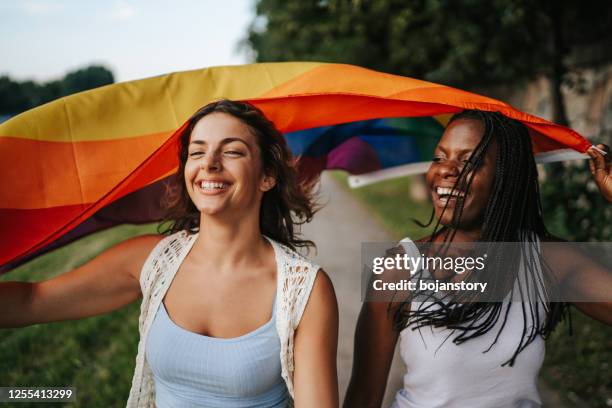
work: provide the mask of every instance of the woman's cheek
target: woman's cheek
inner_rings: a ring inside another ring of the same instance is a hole
[[[194,165],[193,161],[189,160],[188,161],[185,166],[184,175],[184,180],[188,191],[192,190],[192,182],[194,181],[195,177],[197,174],[197,165]]]
[[[185,166],[185,173],[186,177],[193,177],[197,171],[197,164],[194,160],[190,159],[188,159]]]

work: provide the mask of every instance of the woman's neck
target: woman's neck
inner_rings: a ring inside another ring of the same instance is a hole
[[[481,234],[481,229],[480,227],[472,229],[454,229],[445,227],[437,233],[434,239],[434,242],[442,242],[447,240],[447,237],[452,237],[452,242],[474,242],[479,241]]]
[[[268,245],[261,233],[258,213],[256,217],[225,219],[202,215],[200,219],[199,235],[194,245],[194,250],[208,261],[221,267],[225,265],[231,266],[245,262],[253,262],[265,251]]]

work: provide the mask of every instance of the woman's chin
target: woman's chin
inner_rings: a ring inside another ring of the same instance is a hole
[[[436,217],[439,221],[439,226],[443,228],[452,229],[458,231],[468,232],[473,231],[480,231],[482,227],[482,220],[478,219],[463,219],[456,223],[453,221],[451,216],[445,216],[441,218]]]
[[[439,221],[440,226],[447,228],[458,229],[463,229],[468,227],[467,223],[463,219],[462,221],[461,219],[459,223],[454,222],[452,214],[443,214],[443,216],[441,217],[437,217]]]
[[[435,217],[435,218],[440,226],[447,227],[451,227],[452,225],[452,213],[451,211],[450,215],[448,211],[442,212],[441,210],[440,213],[436,212]]]
[[[443,219],[442,221],[441,219],[439,223],[441,227],[446,228],[454,228],[454,226],[452,220],[447,220]]]
[[[227,210],[225,206],[217,205],[203,205],[197,207],[199,211],[202,215],[211,217],[214,216],[220,216],[227,212]]]

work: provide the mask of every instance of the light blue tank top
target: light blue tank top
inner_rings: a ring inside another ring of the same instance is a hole
[[[158,408],[175,407],[179,408],[186,407],[228,408],[249,407],[274,408],[286,406],[289,399],[289,394],[281,374],[280,349],[280,340],[275,326],[276,304],[275,299],[271,320],[253,331],[238,337],[225,339],[205,336],[184,329],[173,322],[167,312],[162,301],[151,327],[146,346],[146,357],[153,374],[155,384],[156,404]]]

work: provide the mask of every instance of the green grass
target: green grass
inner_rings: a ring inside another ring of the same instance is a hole
[[[612,407],[612,376],[611,372],[612,354],[612,328],[593,320],[574,309],[572,315],[573,335],[569,336],[567,325],[562,323],[547,342],[546,357],[542,373],[543,379],[567,401],[573,406],[600,407]]]
[[[612,328],[586,317],[574,309],[572,313],[573,333],[570,337],[567,325],[562,323],[547,342],[546,356],[541,375],[545,382],[562,397],[569,406],[592,407],[612,407]],[[429,234],[430,230],[414,225],[413,218],[423,221],[427,220],[431,213],[431,205],[428,201],[416,202],[410,198],[409,189],[412,180],[409,176],[375,184],[350,191],[357,197],[371,210],[394,235],[396,239],[404,237],[419,238]],[[553,213],[545,220],[553,234],[564,238],[564,227]],[[336,172],[332,176],[346,187],[346,173]]]
[[[124,407],[129,393],[135,361],[138,339],[138,321],[139,301],[113,313],[82,320],[31,326],[26,328],[0,330],[0,386],[70,386],[76,388],[77,402],[64,405],[72,407]],[[141,226],[120,226],[91,236],[48,254],[20,267],[6,275],[0,277],[0,281],[16,280],[27,281],[43,280],[72,269],[94,257],[105,249],[131,236],[155,232],[155,224]],[[37,406],[42,404],[20,403],[18,407]]]

